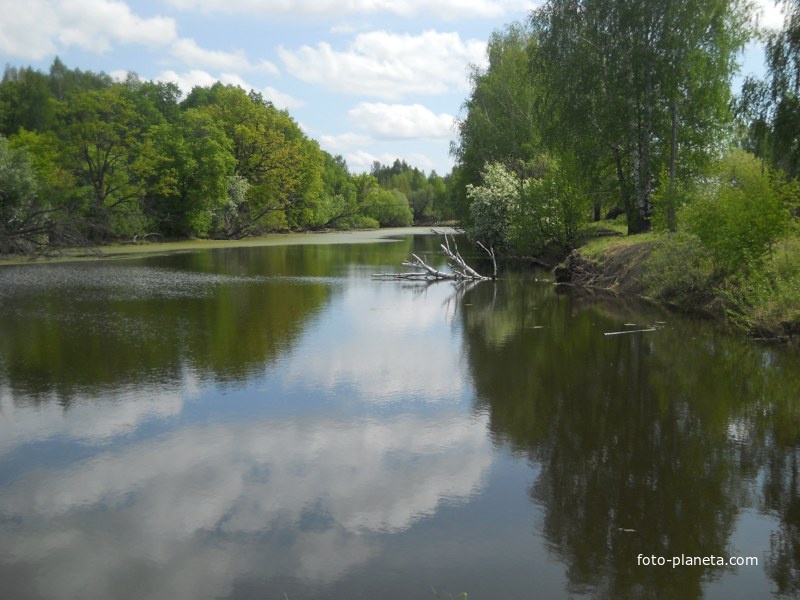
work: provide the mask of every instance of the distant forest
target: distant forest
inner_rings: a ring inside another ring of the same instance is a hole
[[[184,99],[176,84],[143,81],[133,74],[121,83],[104,74],[69,68],[56,58],[47,74],[30,68],[6,67],[0,87],[0,253],[31,253],[59,246],[112,242],[193,238],[235,239],[269,232],[402,226],[452,218],[446,178],[426,173],[399,160],[390,166],[375,163],[369,174],[350,174],[344,159],[321,150],[318,143],[306,136],[287,111],[277,109],[258,93],[220,84],[194,88]]]

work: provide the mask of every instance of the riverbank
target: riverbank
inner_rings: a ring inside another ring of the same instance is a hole
[[[626,236],[618,226],[609,224],[592,227],[581,246],[570,254],[554,271],[557,283],[601,288],[622,294],[639,296],[687,313],[702,315],[723,322],[730,328],[745,332],[755,338],[796,343],[800,342],[800,237],[796,234],[777,244],[770,255],[758,269],[745,270],[722,277],[714,272],[709,257],[694,239],[685,235],[649,234]]]
[[[237,240],[215,240],[201,239],[159,242],[146,242],[135,244],[115,244],[84,247],[60,248],[51,255],[0,255],[0,266],[38,263],[71,262],[133,258],[145,255],[166,254],[239,247],[250,247],[291,245],[368,243],[378,241],[389,241],[394,237],[412,234],[432,234],[430,227],[399,227],[362,230],[292,233],[279,233]],[[441,230],[451,232],[448,227]]]

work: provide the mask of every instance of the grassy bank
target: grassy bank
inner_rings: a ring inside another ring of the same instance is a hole
[[[757,337],[783,340],[800,339],[800,232],[796,231],[774,245],[766,257],[754,264],[743,264],[734,271],[720,272],[709,253],[695,237],[684,234],[647,234],[627,237],[621,224],[605,222],[588,227],[583,243],[557,270],[557,279],[580,285],[589,285],[642,296],[687,312],[708,315]]]

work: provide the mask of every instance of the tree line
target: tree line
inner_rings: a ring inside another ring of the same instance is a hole
[[[782,0],[786,15],[783,30],[770,33],[758,30],[753,20],[755,6],[746,0],[547,0],[524,20],[494,32],[488,43],[488,67],[472,69],[472,90],[464,104],[452,153],[457,161],[453,174],[456,212],[474,238],[515,253],[535,254],[554,246],[563,251],[575,247],[586,222],[618,217],[631,235],[653,231],[682,232],[699,239],[720,272],[734,269],[736,264],[757,262],[790,227],[791,215],[800,205],[798,177],[800,148],[800,2]],[[758,35],[767,48],[768,66],[766,80],[747,79],[740,95],[732,95],[731,84],[743,46]]]
[[[427,174],[399,160],[389,167],[376,163],[369,174],[352,174],[343,157],[330,155],[304,133],[287,111],[278,109],[258,93],[219,83],[206,87],[196,87],[184,97],[174,83],[143,81],[133,74],[121,83],[104,74],[67,68],[57,57],[46,74],[31,68],[6,67],[0,87],[0,253],[35,252],[59,246],[151,239],[212,238],[234,239],[276,231],[364,228],[394,226],[451,218],[448,181],[434,172]]]

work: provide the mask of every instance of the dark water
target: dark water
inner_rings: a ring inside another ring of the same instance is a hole
[[[372,280],[373,272],[396,270],[411,252],[424,252],[435,263],[437,238],[419,235],[385,243],[244,248],[105,262],[0,268],[0,597],[12,599],[310,598],[431,599],[467,592],[470,599],[575,598],[759,598],[800,596],[800,359],[795,351],[761,346],[718,332],[713,326],[609,296],[560,292],[539,273],[505,270],[502,281],[460,290],[447,283],[424,286]],[[758,565],[645,566],[639,557],[754,557]]]

